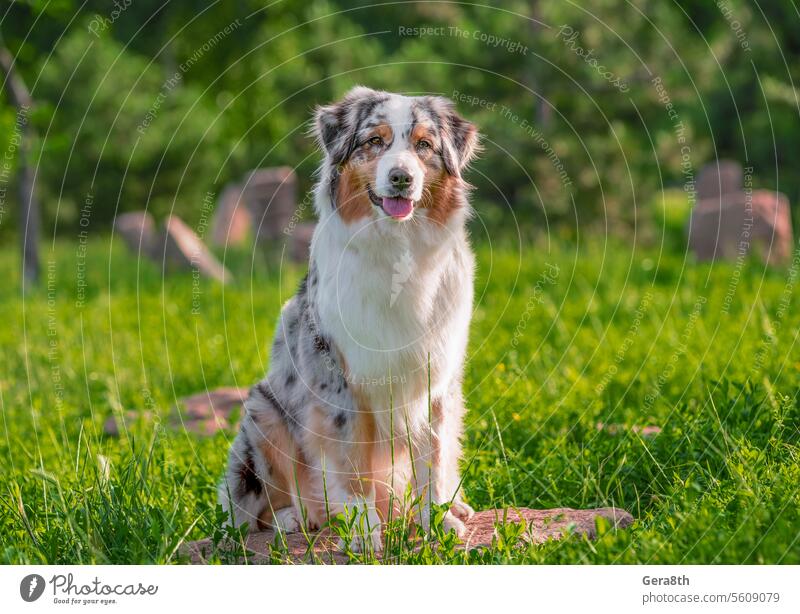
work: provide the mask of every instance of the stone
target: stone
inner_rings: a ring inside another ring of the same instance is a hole
[[[177,269],[197,271],[205,276],[224,283],[232,279],[231,275],[212,253],[195,232],[190,229],[182,220],[175,215],[171,215],[167,219],[158,242],[157,250],[158,258],[163,257],[165,267],[169,269]]]
[[[791,256],[793,249],[793,236],[788,198],[783,194],[766,190],[752,190],[699,201],[692,213],[689,230],[689,243],[697,258],[702,261],[731,260],[747,256],[754,248],[763,261],[768,264],[785,263]]]
[[[136,211],[121,214],[117,216],[114,222],[114,232],[120,236],[128,248],[135,254],[152,258],[154,253],[158,235],[155,222],[152,216],[146,211]]]
[[[212,243],[219,247],[242,245],[249,237],[252,225],[252,219],[249,211],[244,202],[242,185],[238,184],[230,184],[223,189],[218,201],[212,220]]]
[[[579,510],[564,508],[541,510],[522,508],[503,510],[487,510],[476,513],[467,523],[467,532],[460,547],[470,549],[490,547],[495,536],[495,525],[505,522],[525,522],[526,528],[521,541],[539,544],[551,540],[558,540],[573,535],[581,535],[593,540],[597,537],[596,524],[598,518],[604,518],[610,528],[622,529],[632,525],[634,518],[627,512],[617,508],[606,508]],[[301,533],[285,535],[286,548],[273,548],[276,536],[274,531],[268,530],[247,534],[244,546],[248,553],[247,560],[252,563],[269,562],[274,554],[281,562],[294,563],[346,563],[349,559],[348,555],[338,550],[335,538],[326,529],[318,534],[310,534],[313,546],[309,548],[309,539]],[[242,563],[244,556],[235,554],[238,544],[219,544],[216,551],[210,538],[185,544],[181,552],[195,564],[204,564],[216,554]]]
[[[154,220],[147,212],[140,211],[123,214],[117,217],[114,227],[131,251],[137,254],[144,255],[156,263],[163,263],[167,269],[197,270],[201,274],[224,283],[233,277],[208,249],[198,235],[187,226],[181,219],[174,215],[168,217],[161,232],[157,232]]]
[[[174,426],[178,426],[196,434],[210,436],[221,430],[229,430],[237,425],[231,423],[234,410],[242,405],[249,393],[249,388],[224,387],[217,389],[205,391],[180,399],[179,406],[172,422]]]
[[[743,187],[743,168],[738,162],[722,159],[704,166],[699,173],[696,187],[698,200],[713,199],[719,200],[722,196],[741,192]]]
[[[525,508],[476,512],[475,516],[467,523],[467,533],[463,540],[465,548],[473,548],[490,546],[495,535],[495,523],[506,522],[526,522],[527,529],[523,536],[523,540],[539,544],[551,540],[558,540],[570,535],[583,535],[590,539],[597,539],[596,521],[599,517],[605,519],[611,528],[617,529],[629,527],[633,522],[633,515],[619,508],[608,507],[603,508],[579,510],[568,508],[560,508],[540,510]]]
[[[310,247],[315,227],[315,223],[298,223],[292,230],[290,237],[290,247],[289,251],[290,257],[293,261],[303,263],[308,262],[310,254]]]
[[[241,406],[249,393],[249,388],[224,387],[194,394],[180,399],[177,407],[175,407],[170,417],[169,423],[172,428],[184,430],[203,436],[211,436],[223,429],[229,431],[236,427],[233,412]],[[103,425],[103,434],[112,437],[116,437],[131,424],[140,419],[152,419],[154,415],[152,411],[144,410],[127,410],[119,414],[108,416]]]
[[[248,174],[243,183],[243,199],[250,214],[255,231],[255,238],[257,243],[265,241],[269,243],[280,236],[289,226],[297,204],[297,176],[291,167],[277,167],[271,168],[257,169]]]

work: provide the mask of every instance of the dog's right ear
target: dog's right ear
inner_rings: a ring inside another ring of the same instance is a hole
[[[348,132],[345,128],[347,121],[347,111],[341,102],[329,105],[317,107],[315,113],[315,136],[320,146],[334,164],[340,164],[348,158]]]
[[[333,164],[343,164],[350,156],[355,146],[356,133],[358,128],[356,110],[360,101],[379,93],[374,90],[363,86],[356,86],[347,92],[343,99],[339,102],[323,106],[318,106],[315,111],[315,135],[320,146],[330,158]]]

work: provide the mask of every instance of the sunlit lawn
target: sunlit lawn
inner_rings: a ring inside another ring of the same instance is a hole
[[[786,268],[765,272],[760,264],[700,266],[683,257],[599,240],[577,244],[552,238],[519,243],[478,238],[478,284],[465,386],[469,405],[464,460],[466,497],[476,507],[622,507],[638,518],[632,529],[604,533],[596,543],[578,537],[551,544],[465,554],[451,547],[394,552],[401,561],[700,563],[800,563],[800,437],[797,281]],[[76,242],[57,242],[54,254],[44,248],[45,269],[41,287],[20,292],[17,254],[8,242],[0,255],[0,273],[6,281],[0,299],[0,401],[3,416],[0,456],[0,560],[9,563],[179,563],[182,542],[219,533],[220,514],[215,511],[215,486],[223,469],[231,432],[204,438],[173,427],[168,419],[178,398],[210,387],[251,385],[267,370],[269,344],[279,308],[293,292],[304,270],[242,251],[225,257],[236,281],[225,287],[181,273],[162,277],[161,268],[133,257],[118,241],[93,239],[87,244],[85,280]],[[103,421],[132,409],[143,412],[118,438],[103,436]],[[637,426],[660,426],[658,436],[640,436]]]

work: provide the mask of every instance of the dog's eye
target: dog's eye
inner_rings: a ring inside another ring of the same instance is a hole
[[[432,146],[430,142],[426,140],[422,139],[417,143],[417,147],[420,149],[428,149],[432,148]]]
[[[382,145],[383,143],[383,139],[379,136],[375,136],[368,139],[366,143],[369,145]]]

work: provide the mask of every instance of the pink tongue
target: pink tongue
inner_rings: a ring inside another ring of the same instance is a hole
[[[396,219],[401,219],[407,217],[412,212],[413,206],[412,200],[404,198],[395,198],[383,197],[382,202],[382,207],[386,213]]]

